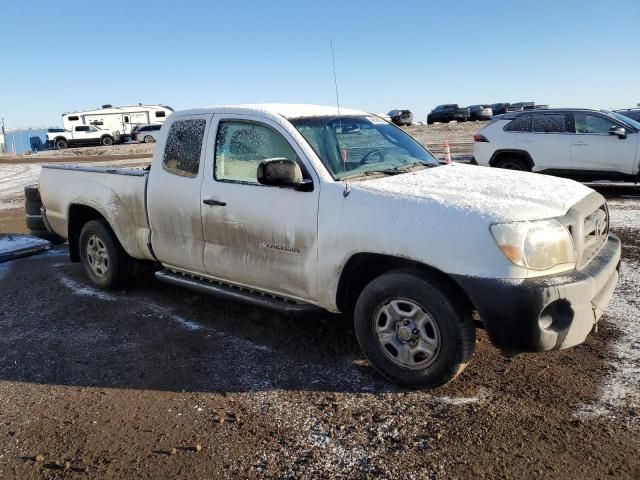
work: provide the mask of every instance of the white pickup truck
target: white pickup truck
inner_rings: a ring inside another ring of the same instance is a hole
[[[357,337],[368,360],[387,378],[410,387],[433,387],[452,380],[470,360],[475,344],[475,327],[482,326],[496,346],[508,354],[554,350],[582,343],[597,322],[611,298],[618,280],[621,242],[608,231],[608,208],[601,194],[573,181],[540,175],[456,164],[441,165],[430,153],[400,129],[376,116],[362,111],[303,105],[261,105],[206,108],[173,113],[165,122],[149,170],[91,168],[76,166],[45,165],[39,183],[45,222],[51,231],[68,239],[71,260],[82,262],[89,278],[99,287],[112,288],[126,279],[133,261],[153,261],[164,267],[155,274],[160,281],[287,311],[325,310],[353,315]]]
[[[64,149],[73,146],[100,145],[108,146],[119,140],[120,135],[118,131],[111,131],[98,128],[92,125],[78,125],[72,127],[72,131],[66,130],[60,131],[56,129],[52,129],[53,131],[47,133],[47,143],[58,149]]]

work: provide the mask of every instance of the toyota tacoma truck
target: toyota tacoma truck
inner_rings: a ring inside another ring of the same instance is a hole
[[[119,132],[115,131],[110,131],[98,128],[92,125],[78,125],[73,127],[71,131],[56,129],[47,132],[47,143],[52,147],[59,149],[63,149],[75,146],[98,145],[109,146],[120,140]]]
[[[39,181],[43,218],[50,231],[67,239],[71,261],[82,263],[89,279],[100,288],[113,288],[127,280],[132,262],[154,262],[160,266],[155,276],[163,282],[290,312],[323,309],[353,317],[358,341],[369,362],[386,378],[406,386],[428,388],[444,384],[460,373],[471,358],[478,326],[484,327],[494,345],[507,354],[555,350],[583,343],[609,303],[617,283],[621,248],[619,239],[609,232],[609,213],[603,196],[574,181],[528,173],[457,164],[443,165],[404,131],[375,115],[360,111],[308,105],[256,105],[205,108],[172,113],[163,126],[150,167],[140,170],[44,165]]]

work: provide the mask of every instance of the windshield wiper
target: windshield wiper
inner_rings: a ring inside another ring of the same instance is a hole
[[[371,170],[366,171],[345,176],[339,179],[342,180],[364,176],[377,175],[381,174],[390,175],[396,175],[411,172],[416,167],[431,168],[439,166],[439,164],[431,164],[420,162],[415,162],[413,163],[404,165],[400,165],[392,168]]]
[[[414,163],[403,165],[398,166],[391,169],[389,169],[393,171],[404,172],[412,171],[415,167],[419,167],[430,168],[438,166],[438,164],[432,164],[421,162],[414,162]]]
[[[343,180],[360,177],[365,176],[377,175],[381,174],[390,175],[397,175],[406,172],[402,171],[393,169],[380,169],[378,170],[369,170],[344,176],[339,178],[339,180]]]

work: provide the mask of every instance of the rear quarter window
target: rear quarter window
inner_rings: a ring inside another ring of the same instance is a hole
[[[206,123],[205,119],[189,119],[175,121],[171,126],[167,138],[164,155],[163,164],[163,168],[168,172],[177,175],[187,177],[195,177],[198,175],[202,146]]]
[[[521,115],[513,120],[504,127],[504,131],[513,132],[531,132],[532,121],[531,120],[531,115]]]

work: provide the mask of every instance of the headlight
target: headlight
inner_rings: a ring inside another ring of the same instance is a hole
[[[538,270],[545,270],[561,264],[571,264],[575,267],[575,254],[572,237],[567,229],[556,219],[527,222],[517,222],[505,224],[495,224],[491,226],[491,232],[498,245],[507,258],[514,264],[527,268]]]

